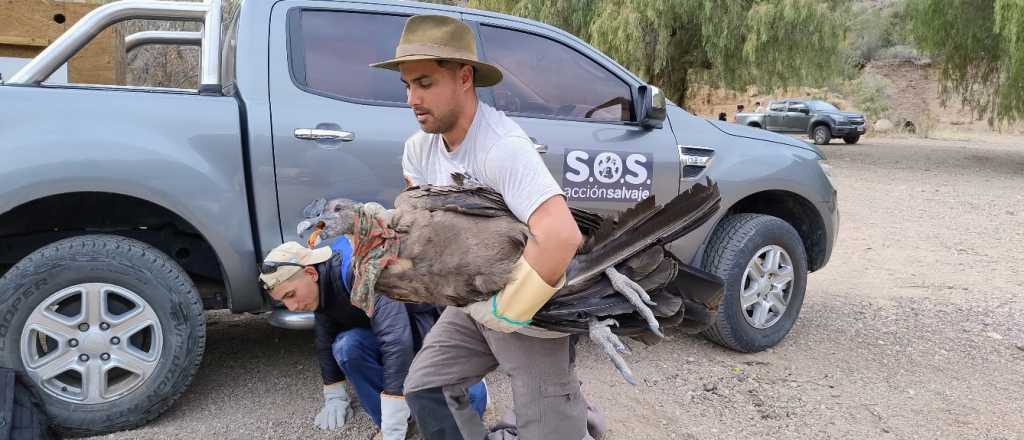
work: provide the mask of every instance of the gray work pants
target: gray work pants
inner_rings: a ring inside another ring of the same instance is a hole
[[[516,333],[506,334],[483,327],[460,309],[448,307],[426,337],[421,349],[414,359],[405,382],[405,395],[420,432],[426,440],[456,439],[481,440],[487,438],[488,433],[479,417],[470,407],[466,389],[498,367],[511,377],[516,425],[519,440],[573,440],[590,438],[587,431],[586,404],[580,393],[580,382],[575,374],[574,349],[569,337],[548,339],[531,337]]]

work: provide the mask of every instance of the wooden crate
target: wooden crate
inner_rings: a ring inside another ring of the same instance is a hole
[[[32,58],[36,55],[82,17],[98,6],[108,2],[101,0],[0,0],[0,57]],[[73,57],[68,64],[68,79],[70,83],[115,85],[124,84],[125,74],[123,36],[115,26],[104,31]]]

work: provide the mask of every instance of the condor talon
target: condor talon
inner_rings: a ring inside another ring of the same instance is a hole
[[[647,323],[650,331],[661,338],[665,337],[653,312],[646,304],[657,305],[650,298],[649,294],[637,283],[619,272],[612,267],[605,269],[605,273],[616,291],[625,296]]]

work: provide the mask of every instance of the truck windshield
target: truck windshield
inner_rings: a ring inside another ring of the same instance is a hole
[[[811,106],[817,111],[828,111],[837,112],[840,110],[832,104],[822,101],[812,101]]]

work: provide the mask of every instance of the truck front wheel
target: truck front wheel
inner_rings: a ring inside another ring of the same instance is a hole
[[[843,138],[844,142],[847,144],[855,144],[859,141],[860,137],[859,135],[854,135],[852,136],[847,136]]]
[[[188,386],[201,361],[205,343],[205,317],[199,293],[187,274],[174,261],[153,247],[139,241],[112,235],[85,235],[62,240],[39,249],[16,264],[0,280],[0,330],[0,364],[24,371],[37,385],[50,418],[65,435],[93,435],[133,428],[152,420],[169,408]]]
[[[812,137],[815,144],[820,145],[825,145],[829,143],[831,139],[831,131],[827,125],[818,125],[813,129],[812,133]]]
[[[727,217],[719,224],[709,240],[702,262],[703,269],[720,276],[725,282],[724,296],[715,321],[703,334],[713,342],[740,352],[755,352],[764,350],[777,344],[788,334],[798,317],[803,301],[807,276],[806,254],[801,238],[791,225],[776,217],[766,215],[743,213]]]

